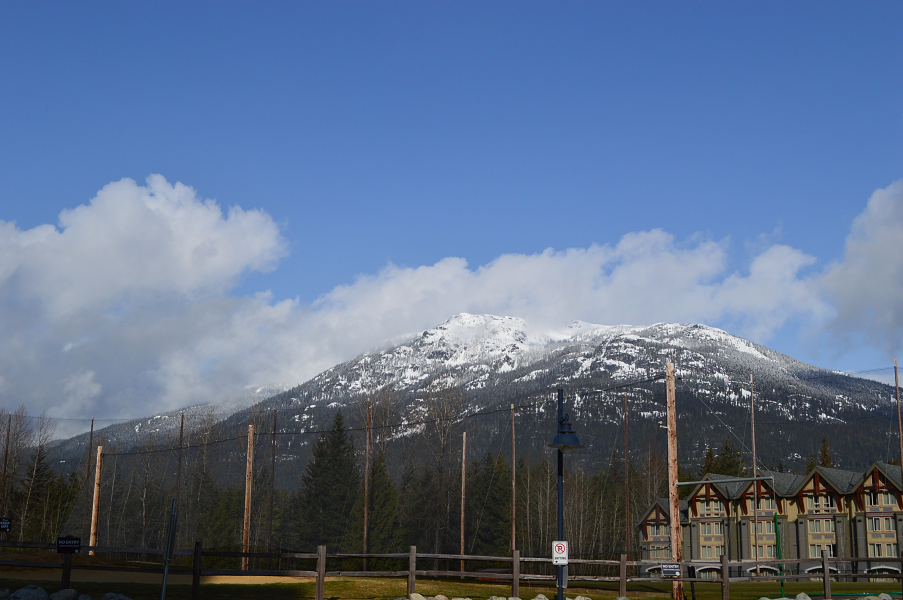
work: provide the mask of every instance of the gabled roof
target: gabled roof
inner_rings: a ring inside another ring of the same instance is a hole
[[[801,488],[804,483],[808,478],[807,475],[799,475],[792,473],[784,473],[762,469],[759,470],[760,476],[768,477],[772,478],[773,483],[772,487],[777,494],[783,496],[791,497],[795,495],[797,489]]]
[[[736,499],[749,482],[744,481],[740,478],[732,476],[713,473],[708,473],[701,479],[705,481],[738,480],[725,483],[713,483],[709,484],[718,490],[721,495],[728,499]],[[694,487],[689,497],[695,496],[707,484],[703,483]]]
[[[862,481],[858,483],[861,485],[870,475],[873,469],[877,469],[894,485],[899,489],[903,489],[903,475],[901,475],[901,467],[896,465],[892,465],[882,462],[876,462],[863,474]]]
[[[808,474],[807,480],[816,472],[820,473],[823,479],[827,481],[838,493],[845,494],[853,493],[864,477],[864,473],[860,471],[856,472],[818,466],[816,466],[812,472]]]
[[[647,511],[645,512],[640,520],[641,523],[648,519],[650,515],[654,510],[656,506],[660,507],[663,513],[670,518],[669,498],[657,498]],[[679,500],[680,522],[689,522],[688,511],[688,502],[685,500]]]

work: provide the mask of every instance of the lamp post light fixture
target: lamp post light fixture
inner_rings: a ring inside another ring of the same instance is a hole
[[[558,425],[557,434],[549,446],[557,449],[557,456],[558,478],[557,484],[558,498],[558,541],[564,541],[563,498],[563,455],[584,447],[577,436],[573,431],[568,416],[563,413],[563,390],[558,388]],[[566,600],[563,593],[564,581],[564,570],[567,566],[557,566],[557,600]]]

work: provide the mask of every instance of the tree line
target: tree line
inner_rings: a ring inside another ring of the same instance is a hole
[[[398,406],[389,392],[376,393],[370,402],[371,442],[367,496],[364,492],[364,440],[359,432],[366,410],[362,402],[334,415],[329,429],[317,435],[294,488],[273,485],[280,471],[277,454],[269,455],[271,440],[265,435],[255,436],[255,466],[252,481],[251,547],[309,552],[324,543],[331,552],[395,553],[415,544],[421,552],[460,554],[461,502],[464,498],[464,554],[505,556],[511,553],[512,502],[515,515],[515,546],[524,556],[548,556],[557,534],[557,468],[554,451],[534,452],[511,463],[509,434],[503,418],[496,425],[499,443],[470,448],[462,465],[463,393],[449,387],[424,400],[426,420],[403,435],[392,425],[399,422]],[[190,548],[198,540],[206,548],[239,548],[242,543],[245,485],[221,476],[224,463],[237,472],[245,466],[247,437],[217,440],[214,416],[196,416],[186,423],[181,458],[173,434],[160,440],[148,432],[141,446],[123,451],[97,433],[92,448],[67,471],[51,463],[48,450],[54,426],[46,416],[32,418],[21,408],[12,413],[0,413],[0,448],[10,447],[4,454],[7,475],[0,487],[3,515],[12,519],[8,539],[52,542],[58,534],[73,534],[88,539],[97,445],[104,446],[97,529],[99,545],[130,548],[162,548],[172,498],[179,497],[178,548]],[[565,529],[572,556],[611,558],[639,547],[637,518],[667,492],[667,464],[652,448],[639,448],[625,467],[623,454],[613,453],[608,464],[598,468],[584,467],[577,461],[565,460]],[[720,449],[708,448],[703,471],[742,476],[747,469],[743,454],[728,441]],[[268,414],[259,411],[254,418],[255,430],[266,431]],[[826,439],[819,457],[824,466],[831,460]],[[364,506],[368,520],[366,549],[364,542]],[[512,499],[512,469],[516,490]]]

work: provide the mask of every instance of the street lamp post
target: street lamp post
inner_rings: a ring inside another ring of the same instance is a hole
[[[574,433],[569,422],[569,416],[563,413],[563,390],[558,388],[558,425],[557,434],[549,447],[557,448],[558,486],[558,541],[564,541],[563,498],[563,454],[569,453],[575,449],[584,447]],[[557,600],[566,600],[563,593],[564,581],[564,566],[557,566]]]

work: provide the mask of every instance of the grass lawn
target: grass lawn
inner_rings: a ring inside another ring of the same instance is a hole
[[[303,580],[297,583],[245,584],[202,584],[200,595],[205,600],[313,600],[316,586],[312,580]],[[401,578],[328,578],[325,587],[327,600],[389,600],[405,597],[406,580]],[[444,594],[450,598],[461,597],[484,600],[493,595],[507,597],[510,593],[510,587],[503,584],[418,579],[416,590],[425,596]],[[160,596],[160,585],[119,582],[95,583],[81,582],[74,584],[79,593],[85,593],[97,600],[106,592],[117,592],[135,600],[158,600]],[[832,594],[836,599],[848,594],[878,593],[885,592],[900,597],[900,583],[832,583]],[[757,600],[762,597],[775,598],[780,597],[780,583],[736,583],[730,589],[732,600]],[[617,584],[584,582],[580,586],[566,589],[566,597],[586,596],[594,600],[614,600],[618,594]],[[651,582],[647,583],[631,583],[628,587],[628,597],[640,599],[670,599],[670,583]],[[785,595],[790,598],[804,591],[815,599],[824,593],[820,582],[785,583]],[[698,600],[721,600],[721,589],[718,583],[696,583],[694,597]],[[530,600],[541,593],[554,600],[556,588],[526,583],[521,584],[521,597]],[[166,597],[173,600],[191,600],[191,585],[171,585],[167,586]],[[7,588],[11,591],[24,587],[27,582],[0,578],[0,589]],[[50,594],[59,590],[59,582],[36,582]],[[685,598],[692,600],[693,596],[690,585],[685,583]]]

